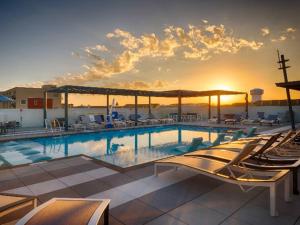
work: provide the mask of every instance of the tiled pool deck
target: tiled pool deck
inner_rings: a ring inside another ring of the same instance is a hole
[[[153,177],[153,165],[151,165],[122,172],[108,168],[85,157],[77,157],[58,160],[4,170],[0,170],[0,192],[24,194],[37,196],[40,204],[54,197],[64,197],[107,198],[112,199],[110,207],[110,225],[139,225],[143,224],[154,225],[212,225],[216,224],[229,225],[300,225],[300,196],[293,196],[293,201],[289,203],[284,203],[281,187],[278,196],[278,205],[279,217],[270,217],[269,212],[269,197],[267,189],[258,188],[246,193],[242,192],[238,186],[228,184],[182,169],[177,171],[165,169],[158,177]]]

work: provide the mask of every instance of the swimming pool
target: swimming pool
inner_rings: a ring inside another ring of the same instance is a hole
[[[214,141],[219,133],[224,132],[227,128],[213,128],[196,126],[180,125],[166,125],[154,127],[129,129],[78,134],[55,137],[49,137],[29,139],[16,141],[12,141],[0,143],[0,166],[10,166],[31,163],[83,154],[108,163],[124,168],[145,163],[174,155],[182,154],[188,151],[188,147],[194,137],[202,137],[204,141]]]

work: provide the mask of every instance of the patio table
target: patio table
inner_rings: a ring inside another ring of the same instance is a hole
[[[54,198],[44,203],[30,212],[19,221],[16,225],[81,225],[108,225],[109,211],[108,213],[110,200],[106,199],[95,199],[73,198]]]

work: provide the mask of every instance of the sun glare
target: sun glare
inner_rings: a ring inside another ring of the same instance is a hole
[[[233,90],[235,89],[230,86],[231,85],[225,84],[218,84],[214,85],[212,89],[215,90],[225,90],[230,91],[228,90]],[[234,102],[234,96],[229,95],[227,96],[221,96],[221,104],[230,104]],[[213,98],[212,104],[217,104],[217,98]]]

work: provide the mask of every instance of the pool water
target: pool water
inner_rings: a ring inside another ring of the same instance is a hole
[[[214,141],[219,133],[224,132],[227,128],[212,128],[196,126],[178,125],[166,125],[154,127],[126,129],[114,131],[105,131],[55,137],[49,137],[29,139],[16,141],[12,141],[0,143],[0,166],[7,166],[31,163],[83,154],[108,163],[124,168],[156,160],[174,155],[178,155],[187,152],[191,143],[193,138],[198,137],[202,137],[204,141]]]

